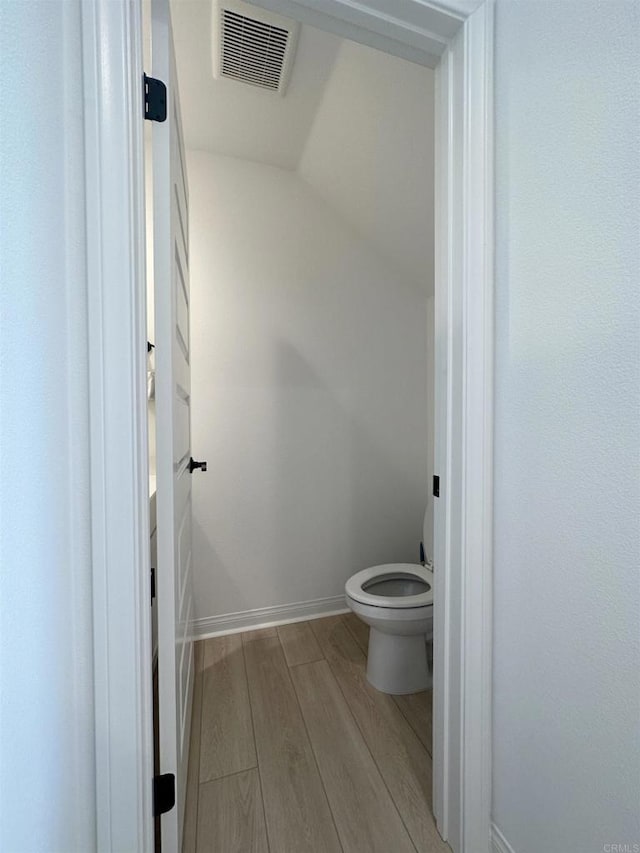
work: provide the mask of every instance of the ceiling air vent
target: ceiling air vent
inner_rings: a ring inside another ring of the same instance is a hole
[[[265,12],[238,0],[216,0],[213,11],[214,77],[235,80],[260,88],[284,94],[294,56],[298,25],[289,19]]]

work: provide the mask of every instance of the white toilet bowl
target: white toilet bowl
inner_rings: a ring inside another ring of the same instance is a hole
[[[430,569],[418,564],[387,564],[366,569],[353,575],[345,585],[346,603],[370,628],[367,668],[367,680],[383,693],[400,694],[417,692],[430,688],[432,683],[427,654],[427,643],[433,636],[433,575]]]

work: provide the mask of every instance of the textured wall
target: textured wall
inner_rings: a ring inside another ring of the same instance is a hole
[[[605,844],[640,843],[640,453],[640,6],[635,2],[550,2],[497,0],[497,217],[494,796],[494,819],[516,853],[602,853]]]
[[[0,513],[2,536],[0,543],[0,849],[9,853],[40,853],[44,850],[86,853],[95,849],[94,740],[88,472],[88,410],[86,312],[86,269],[84,251],[84,178],[80,2],[34,2],[0,2],[0,319]]]
[[[192,311],[192,444],[195,456],[209,460],[209,474],[193,479],[196,617],[342,595],[345,580],[357,570],[376,563],[417,560],[430,473],[427,454],[430,425],[427,397],[427,286],[404,278],[290,171],[192,151],[188,156],[190,192]]]

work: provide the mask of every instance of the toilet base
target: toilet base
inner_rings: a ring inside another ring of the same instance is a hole
[[[388,634],[371,627],[370,629],[367,664],[367,679],[371,685],[381,692],[398,695],[423,691],[432,688],[432,678],[429,668],[427,654],[427,639],[425,634],[406,636]]]

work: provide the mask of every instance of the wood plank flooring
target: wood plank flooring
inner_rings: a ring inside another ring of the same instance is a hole
[[[268,844],[265,828],[259,776],[256,767],[250,770],[230,775],[201,785],[199,791],[197,835],[206,842],[197,848],[221,851],[241,850],[249,853],[268,853]]]
[[[439,838],[431,812],[431,691],[392,698],[370,687],[365,676],[368,629],[353,613],[206,640],[196,644],[196,674],[183,847],[183,853],[412,853],[450,853],[450,848]]]
[[[314,634],[309,623],[301,622],[278,627],[277,631],[289,668],[302,664],[322,660],[323,656]]]
[[[297,853],[304,850],[339,851],[340,848],[325,794],[278,636],[255,639],[249,633],[243,637],[261,779],[266,821],[270,840],[274,850],[284,853]]]

